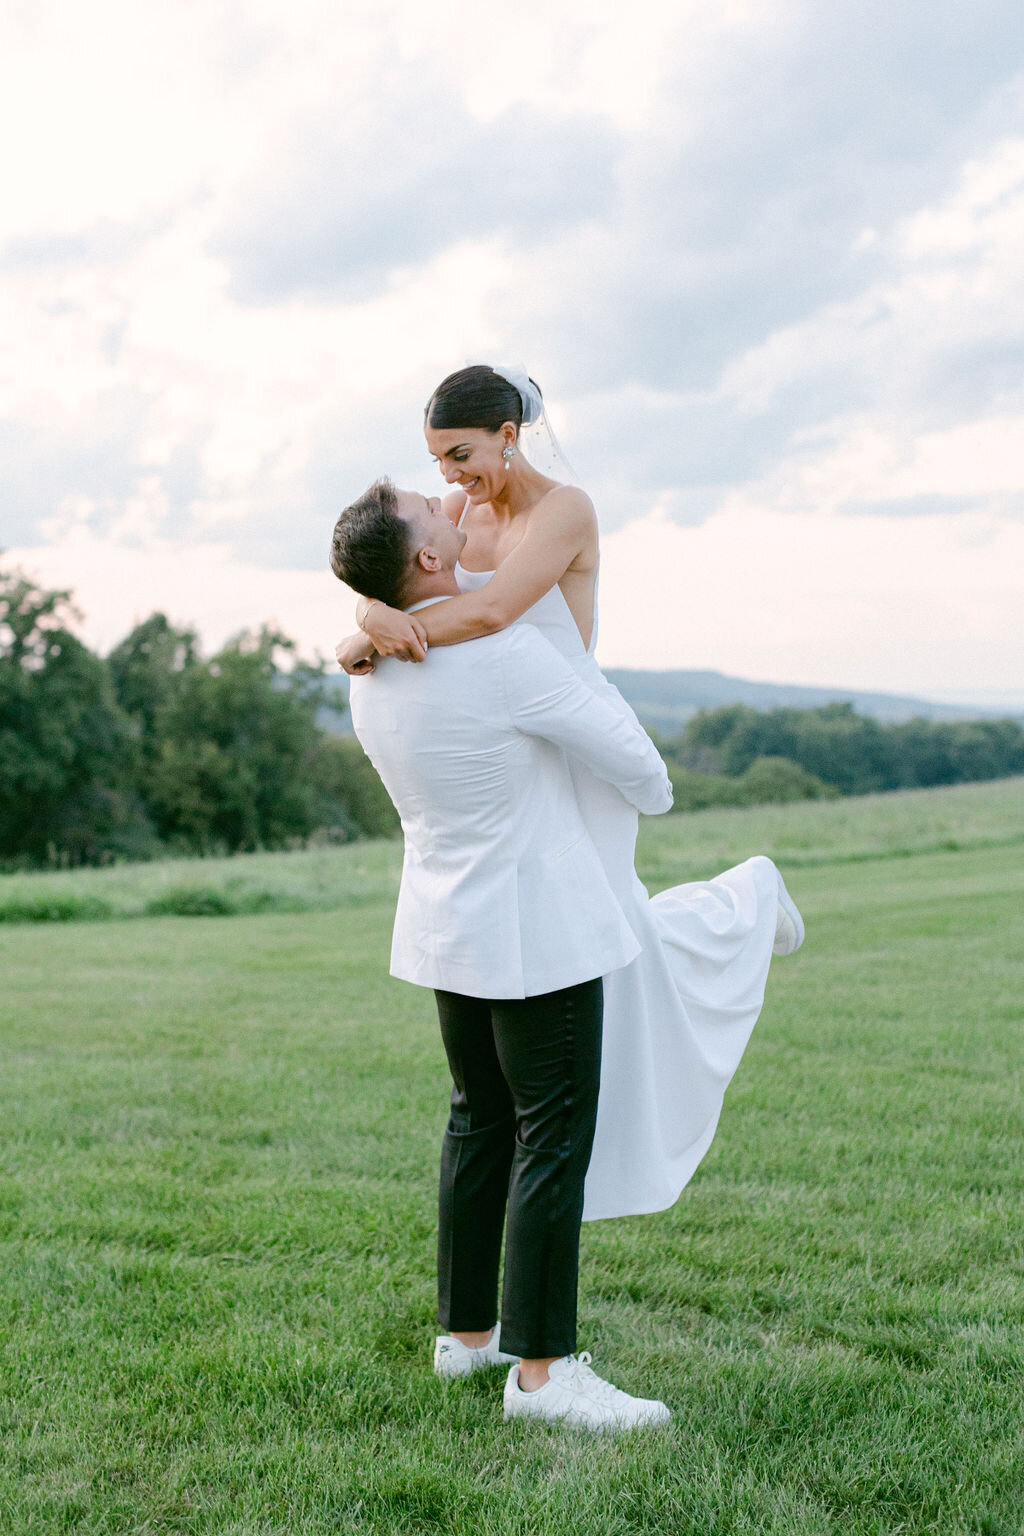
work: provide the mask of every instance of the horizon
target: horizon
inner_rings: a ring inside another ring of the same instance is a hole
[[[717,666],[700,666],[617,663],[600,659],[605,672],[679,673],[686,675],[706,675],[757,687],[788,688],[869,696],[875,694],[893,699],[978,710],[995,715],[1002,709],[1013,715],[1024,711],[1024,687],[1001,689],[986,688],[927,691],[900,688],[886,684],[865,686],[837,681],[811,681],[788,676],[769,677],[729,671]],[[275,619],[256,619],[233,626],[221,622],[206,628],[189,615],[175,614],[159,606],[136,612],[127,627],[111,636],[106,625],[98,628],[80,617],[71,617],[70,627],[98,654],[106,657],[137,625],[160,611],[177,627],[195,629],[202,652],[209,655],[242,633],[258,630],[264,624],[277,628]],[[333,675],[332,658],[314,646],[304,648],[295,635],[283,630],[288,639],[296,640],[298,660],[315,660],[318,656],[328,664],[329,675]],[[8,564],[8,552],[0,549],[0,568],[20,569],[33,581],[39,576],[12,559]],[[343,602],[354,610],[356,596],[335,582],[343,594]],[[70,587],[70,604],[79,616],[83,608],[74,589]],[[214,639],[207,638],[212,627]]]
[[[975,698],[964,695],[953,697],[918,695],[883,689],[855,689],[839,683],[825,684],[808,684],[789,679],[772,680],[724,673],[716,669],[672,667],[660,668],[642,668],[607,666],[604,670],[610,680],[624,673],[642,676],[672,676],[716,679],[746,687],[830,694],[833,701],[842,702],[848,697],[855,700],[877,698],[898,703],[926,705],[969,712],[980,711],[978,718],[998,718],[1001,712],[1013,717],[1024,714],[1024,689],[1004,694],[981,690]],[[347,686],[348,679],[343,673],[330,670],[327,677]]]

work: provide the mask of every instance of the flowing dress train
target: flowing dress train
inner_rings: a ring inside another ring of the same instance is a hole
[[[757,855],[706,882],[682,883],[651,898],[633,868],[639,816],[618,792],[570,759],[582,816],[642,952],[631,964],[604,977],[605,1006],[600,1096],[594,1146],[586,1180],[584,1220],[652,1212],[672,1206],[713,1140],[726,1088],[742,1055],[762,1005],[778,918],[779,878],[772,860]],[[517,621],[535,624],[602,698],[632,715],[629,705],[602,673],[594,656],[597,628],[596,593],[593,637],[587,649],[560,588],[555,586]],[[461,591],[475,590],[494,573],[467,571],[459,564],[455,572]]]

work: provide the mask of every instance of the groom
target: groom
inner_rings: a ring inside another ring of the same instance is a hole
[[[508,1361],[504,1416],[535,1416],[600,1429],[661,1422],[670,1416],[663,1403],[631,1397],[601,1380],[575,1352],[579,1234],[584,1182],[594,1133],[600,1071],[603,974],[628,964],[639,951],[581,819],[564,753],[572,753],[647,814],[668,810],[672,794],[663,763],[644,732],[598,699],[535,628],[524,623],[472,642],[433,650],[420,667],[383,659],[372,676],[352,679],[352,726],[402,816],[405,855],[391,954],[391,974],[434,989],[454,1088],[441,1159],[438,1261],[439,1321],[449,1331],[437,1340],[434,1369],[443,1376],[464,1375],[481,1366]],[[466,537],[429,499],[381,480],[341,514],[334,531],[330,561],[337,576],[363,595],[410,611],[459,595],[453,571]],[[500,1326],[494,1326],[503,1227],[506,1243]]]

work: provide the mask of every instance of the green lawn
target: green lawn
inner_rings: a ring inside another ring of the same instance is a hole
[[[442,1385],[431,1374],[436,1153],[445,1116],[446,1078],[429,995],[386,978],[397,848],[388,844],[212,863],[0,879],[0,893],[64,882],[67,893],[104,891],[110,912],[140,912],[160,887],[246,881],[318,911],[0,926],[0,1232],[2,1236],[0,1532],[215,1533],[425,1532],[695,1536],[935,1532],[940,1536],[1019,1536],[1024,1527],[1024,1261],[1021,1058],[1024,933],[1024,787],[1019,781],[950,791],[669,818],[644,826],[642,868],[653,888],[763,849],[776,853],[809,923],[806,949],[775,966],[764,1014],[728,1098],[716,1144],[673,1212],[584,1228],[581,1338],[599,1370],[626,1388],[663,1397],[676,1412],[666,1430],[611,1439],[500,1421],[501,1375]]]
[[[718,809],[641,821],[640,871],[652,890],[686,879],[704,878],[756,851],[769,854],[787,870],[926,852],[1024,846],[1024,778],[945,789],[901,792],[833,801]],[[177,906],[185,912],[321,911],[391,901],[401,864],[401,843],[383,841],[290,853],[243,855],[225,859],[166,859],[147,864],[0,876],[0,923],[13,921],[165,915]]]

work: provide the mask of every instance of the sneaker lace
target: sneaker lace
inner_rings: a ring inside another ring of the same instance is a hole
[[[598,1401],[611,1404],[623,1395],[613,1384],[599,1377],[590,1367],[592,1357],[589,1351],[584,1351],[573,1357],[573,1365],[572,1376],[574,1380],[585,1386],[588,1396]]]

